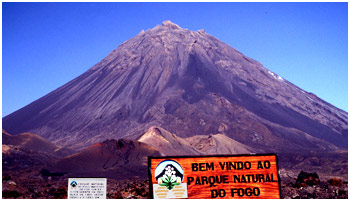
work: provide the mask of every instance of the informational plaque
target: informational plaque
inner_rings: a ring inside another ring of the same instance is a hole
[[[151,198],[159,199],[170,198],[209,199],[280,199],[280,181],[278,171],[277,154],[255,154],[253,155],[227,155],[213,156],[155,157],[148,157],[150,188]]]
[[[68,199],[106,199],[107,179],[105,178],[69,178],[68,183]]]

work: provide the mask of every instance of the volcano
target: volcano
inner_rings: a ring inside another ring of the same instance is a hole
[[[105,58],[78,77],[41,98],[3,118],[3,128],[10,133],[17,134],[27,132],[36,134],[57,145],[81,150],[93,144],[107,140],[124,138],[133,140],[139,138],[152,126],[160,127],[182,138],[188,138],[199,135],[221,134],[241,144],[268,152],[294,152],[347,150],[348,135],[347,113],[335,107],[311,93],[305,91],[265,68],[262,64],[246,56],[202,30],[196,31],[186,30],[168,20],[159,25],[146,31],[142,31],[136,36],[124,42]]]

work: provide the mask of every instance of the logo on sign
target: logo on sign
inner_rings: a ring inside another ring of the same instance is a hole
[[[159,184],[153,184],[153,193],[155,196],[155,198],[187,198],[187,185],[186,183],[182,183],[184,178],[184,173],[183,169],[180,164],[175,161],[171,160],[165,160],[161,162],[160,162],[156,168],[155,171],[155,177],[158,183]]]
[[[72,181],[70,184],[71,187],[74,188],[77,186],[77,182],[76,181]]]

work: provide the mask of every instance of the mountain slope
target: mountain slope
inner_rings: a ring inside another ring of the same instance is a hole
[[[257,150],[238,142],[222,134],[218,134],[214,135],[208,135],[210,136],[200,135],[194,136],[186,139],[190,144],[190,145],[194,147],[203,155],[212,155],[229,154],[233,155],[234,154],[246,154],[255,153],[259,151]]]
[[[158,151],[164,155],[172,156],[177,155],[209,155],[232,154],[243,154],[256,153],[258,150],[252,148],[246,145],[244,145],[222,134],[210,135],[197,135],[192,137],[186,138],[181,138],[159,127],[151,127],[137,140],[151,146],[158,150]]]
[[[11,133],[33,132],[57,144],[81,149],[91,144],[110,138],[130,138],[134,139],[151,126],[159,126],[183,138],[201,134],[223,133],[237,142],[268,151],[298,151],[347,149],[347,113],[320,99],[316,96],[301,89],[263,67],[261,63],[251,59],[202,30],[198,31],[189,31],[167,21],[152,29],[141,32],[112,51],[106,58],[75,79],[25,107],[3,118],[3,127]]]
[[[143,143],[130,140],[120,139],[118,140],[107,140],[101,143],[94,144],[78,153],[71,155],[59,160],[52,164],[49,164],[46,168],[49,172],[58,173],[63,173],[70,177],[105,177],[117,179],[138,178],[140,177],[145,178],[147,175],[147,165],[148,156],[160,156],[159,152],[151,147]]]
[[[8,133],[3,129],[2,132],[2,141],[3,145],[12,145],[20,148],[23,149],[52,154],[57,157],[63,157],[72,154],[74,151],[67,148],[60,147],[52,143],[37,135],[30,133],[22,133],[18,135],[12,135]]]
[[[35,168],[41,167],[46,163],[50,163],[58,159],[52,155],[45,153],[22,148],[17,146],[9,145],[2,145],[2,162],[3,172],[7,171],[30,170],[37,169]]]
[[[176,155],[197,155],[199,154],[197,150],[192,147],[186,140],[179,137],[161,128],[157,127],[152,127],[137,140],[140,142],[142,142],[151,146],[158,150],[158,151],[164,155],[169,155],[167,156]]]

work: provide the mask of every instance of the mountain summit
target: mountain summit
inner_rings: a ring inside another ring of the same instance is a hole
[[[220,133],[240,143],[270,152],[288,151],[335,150],[347,149],[347,113],[322,100],[313,94],[305,91],[265,68],[262,64],[246,56],[202,30],[192,31],[184,29],[168,20],[159,25],[146,31],[141,31],[138,35],[123,43],[100,62],[75,79],[19,110],[3,118],[3,128],[9,132],[17,134],[25,132],[35,133],[46,139],[59,145],[82,149],[92,144],[113,138],[122,138],[137,139],[149,128],[153,126],[161,127],[182,138]]]

